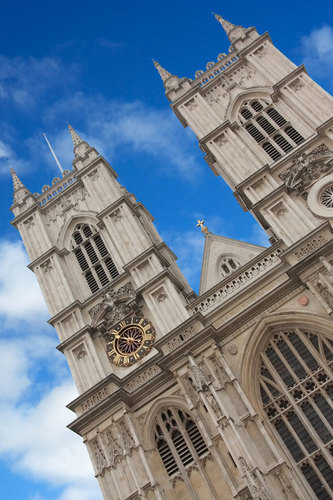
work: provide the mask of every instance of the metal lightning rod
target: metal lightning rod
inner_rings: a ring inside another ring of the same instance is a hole
[[[63,174],[63,169],[56,155],[47,138],[45,133],[43,133],[43,135],[46,141],[53,156],[62,174]]]

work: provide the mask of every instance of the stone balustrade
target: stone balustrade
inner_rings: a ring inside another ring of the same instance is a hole
[[[46,205],[49,201],[53,200],[56,196],[72,185],[76,182],[76,178],[73,171],[64,171],[65,176],[61,179],[57,178],[53,179],[52,186],[45,185],[42,189],[42,194],[35,193],[36,199],[40,206]]]
[[[200,297],[195,303],[190,306],[193,314],[200,312],[204,315],[222,303],[225,302],[234,295],[239,293],[242,288],[246,288],[249,284],[253,283],[257,278],[267,273],[271,269],[281,263],[279,255],[284,249],[280,247],[273,250],[269,253],[265,252],[265,256],[261,259],[251,265],[246,269],[238,273],[236,272],[232,274],[228,280],[224,280],[223,285],[219,288],[215,288],[213,292],[208,295],[206,293],[200,302],[199,301]]]
[[[239,60],[239,58],[233,51],[227,55],[223,54],[219,54],[217,63],[209,62],[206,67],[206,71],[198,70],[195,74],[195,78],[194,82],[199,84],[202,88],[206,84],[213,79],[218,76],[227,69],[233,64]]]

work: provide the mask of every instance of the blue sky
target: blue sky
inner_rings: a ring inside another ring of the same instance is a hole
[[[96,500],[101,498],[82,441],[64,427],[75,417],[65,406],[76,394],[63,356],[54,349],[58,342],[53,328],[47,325],[48,314],[32,273],[25,267],[28,263],[17,233],[10,225],[11,215],[8,209],[12,202],[12,185],[8,168],[13,167],[31,192],[38,192],[59,173],[41,134],[46,133],[64,168],[71,168],[72,146],[65,122],[70,122],[84,138],[104,155],[119,175],[119,180],[142,201],[156,218],[157,228],[179,258],[179,265],[196,291],[198,286],[203,245],[203,238],[195,223],[198,217],[205,219],[210,230],[219,234],[261,244],[265,243],[265,236],[252,218],[240,210],[230,191],[209,169],[190,130],[185,130],[172,114],[164,94],[163,85],[150,59],[155,58],[172,73],[192,78],[196,70],[205,68],[207,62],[216,60],[218,53],[228,51],[229,43],[221,27],[210,13],[216,12],[235,24],[255,25],[260,33],[268,31],[277,47],[297,64],[305,63],[309,73],[329,91],[333,91],[333,8],[330,0],[266,3],[241,0],[236,3],[182,1],[154,2],[73,1],[31,2],[7,2],[2,5],[0,39],[0,174],[3,195],[0,200],[1,219],[0,304],[0,373],[1,381],[0,406],[0,498],[18,500]]]

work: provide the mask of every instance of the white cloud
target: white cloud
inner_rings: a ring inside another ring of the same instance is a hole
[[[319,29],[314,29],[309,35],[302,38],[301,43],[301,47],[304,63],[310,73],[319,78],[328,78],[329,84],[333,86],[333,80],[332,76],[333,68],[333,27],[326,25]]]
[[[0,408],[0,454],[11,459],[13,471],[26,475],[40,481],[46,481],[55,486],[69,488],[74,491],[82,491],[82,498],[91,500],[99,497],[97,485],[89,458],[81,439],[65,427],[72,420],[74,415],[64,406],[77,395],[72,383],[65,382],[51,391],[35,406],[23,405],[17,406],[2,404]],[[59,498],[71,498],[67,493]]]
[[[98,149],[104,154],[113,157],[116,153],[124,155],[124,149],[132,154],[145,153],[158,160],[159,169],[165,172],[185,175],[190,181],[198,174],[201,168],[194,153],[197,143],[191,130],[182,133],[178,121],[171,110],[150,107],[141,101],[123,102],[108,100],[100,96],[89,96],[77,91],[70,97],[56,102],[45,110],[44,117],[45,122],[50,123],[57,121],[61,118],[64,122],[68,120],[75,129],[82,134],[82,138]],[[65,147],[65,151],[69,150],[70,138],[65,139],[63,130],[57,135],[61,136],[61,144]],[[57,146],[57,151],[61,151],[61,147]],[[58,140],[56,136],[54,140],[57,144]],[[81,114],[84,109],[84,115]]]
[[[8,103],[13,103],[19,107],[29,110],[35,104],[37,100],[49,90],[55,88],[63,88],[75,80],[78,72],[77,66],[73,65],[66,67],[60,61],[48,57],[40,59],[29,57],[18,57],[10,58],[0,54],[0,101]]]
[[[4,173],[8,176],[10,168],[14,168],[14,170],[20,170],[24,164],[23,160],[18,159],[17,156],[9,144],[7,144],[0,140],[0,173]]]
[[[31,271],[26,267],[28,263],[28,258],[23,248],[23,244],[19,242],[14,243],[0,239],[0,253],[2,257],[0,263],[0,315],[6,319],[13,320],[22,319],[28,321],[38,321],[47,317],[47,312],[45,303],[35,277]]]

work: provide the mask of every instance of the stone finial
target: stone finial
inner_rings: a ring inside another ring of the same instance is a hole
[[[164,83],[169,77],[173,76],[173,75],[163,68],[158,62],[153,59],[153,61],[154,65],[158,72],[163,82]]]
[[[231,32],[231,30],[235,28],[236,26],[233,24],[223,19],[220,15],[213,13],[213,14],[218,22],[221,24],[227,35]]]
[[[84,157],[88,150],[90,150],[90,146],[87,142],[82,139],[81,138],[70,124],[68,124],[68,128],[70,132],[73,142],[74,146],[73,150],[75,155],[75,159],[77,159],[81,157]]]
[[[70,132],[73,141],[74,147],[75,147],[84,142],[77,133],[72,126],[68,123],[68,128]]]
[[[24,184],[22,182],[17,175],[13,168],[10,169],[10,170],[13,182],[13,186],[14,192],[21,188],[25,188]]]
[[[205,221],[203,220],[198,220],[196,226],[201,228],[201,232],[206,236],[208,233],[209,232],[208,227],[207,227],[203,225]]]
[[[229,40],[232,44],[235,42],[247,32],[247,29],[239,25],[235,25],[227,21],[217,14],[214,14],[215,17],[220,24],[221,24],[227,35]]]

